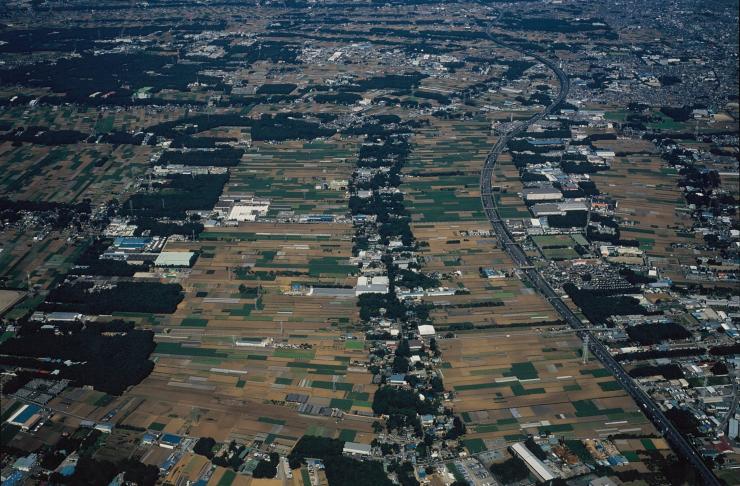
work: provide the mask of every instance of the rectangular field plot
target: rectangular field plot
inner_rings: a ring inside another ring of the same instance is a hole
[[[455,408],[468,423],[468,439],[479,439],[483,442],[502,439],[508,442],[518,440],[519,435],[538,434],[546,431],[567,437],[584,438],[617,433],[652,433],[654,429],[623,389],[617,385],[613,377],[592,358],[586,365],[581,364],[579,353],[580,340],[571,335],[552,335],[532,329],[513,329],[509,330],[488,330],[472,334],[461,334],[458,338],[440,340],[440,346],[447,365],[444,370],[446,385],[456,391]]]

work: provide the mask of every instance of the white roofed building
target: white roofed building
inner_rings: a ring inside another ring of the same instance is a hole
[[[418,331],[419,335],[423,337],[430,336],[434,336],[436,333],[434,326],[426,324],[427,325],[422,325],[418,326]]]
[[[353,442],[345,442],[343,449],[344,454],[358,455],[369,456],[372,452],[372,448],[370,444],[365,444]]]
[[[558,476],[554,475],[551,470],[522,443],[515,443],[510,448],[511,452],[525,462],[525,463],[532,473],[537,477],[539,481],[546,482],[557,478]]]
[[[162,267],[190,267],[194,261],[195,256],[194,252],[181,251],[173,252],[166,251],[159,254],[155,261],[155,266]]]
[[[389,280],[387,276],[375,276],[371,277],[363,276],[358,277],[355,289],[355,295],[357,296],[368,293],[388,293],[389,289]]]

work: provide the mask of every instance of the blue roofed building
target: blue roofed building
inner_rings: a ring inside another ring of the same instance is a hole
[[[166,448],[173,449],[179,445],[182,441],[182,437],[177,435],[171,434],[166,433],[161,436],[159,445]]]

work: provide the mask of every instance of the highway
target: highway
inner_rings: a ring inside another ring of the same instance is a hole
[[[499,155],[504,151],[509,140],[526,131],[528,127],[551,113],[557,105],[565,100],[570,90],[570,80],[563,70],[553,61],[535,53],[520,51],[547,66],[556,75],[560,85],[558,96],[545,110],[530,118],[516,123],[500,137],[487,156],[482,169],[480,179],[481,200],[485,213],[495,232],[501,245],[535,288],[550,302],[560,315],[573,329],[580,330],[576,333],[582,340],[588,338],[590,351],[615,378],[629,394],[681,458],[691,463],[701,478],[701,485],[720,485],[719,481],[692,446],[666,417],[645,391],[640,388],[608,351],[590,331],[585,330],[586,326],[560,298],[549,284],[533,266],[522,249],[513,239],[505,224],[501,219],[492,192],[492,181],[494,168]],[[499,43],[491,36],[492,41],[509,49],[518,50],[518,48]]]

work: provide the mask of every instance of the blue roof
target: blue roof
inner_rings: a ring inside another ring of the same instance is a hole
[[[4,481],[2,482],[2,486],[13,486],[22,484],[25,477],[25,473],[16,470]]]
[[[539,139],[529,140],[528,142],[532,145],[536,146],[553,145],[558,145],[562,144],[562,139],[558,138],[552,138],[550,139]]]
[[[175,445],[180,443],[182,439],[182,437],[172,434],[163,434],[161,438],[161,442],[167,442],[165,443],[175,444]]]
[[[118,237],[114,239],[114,245],[118,247],[129,248],[142,248],[152,241],[152,237]]]
[[[40,406],[33,404],[29,404],[13,421],[17,423],[24,423],[35,414],[41,410]]]

